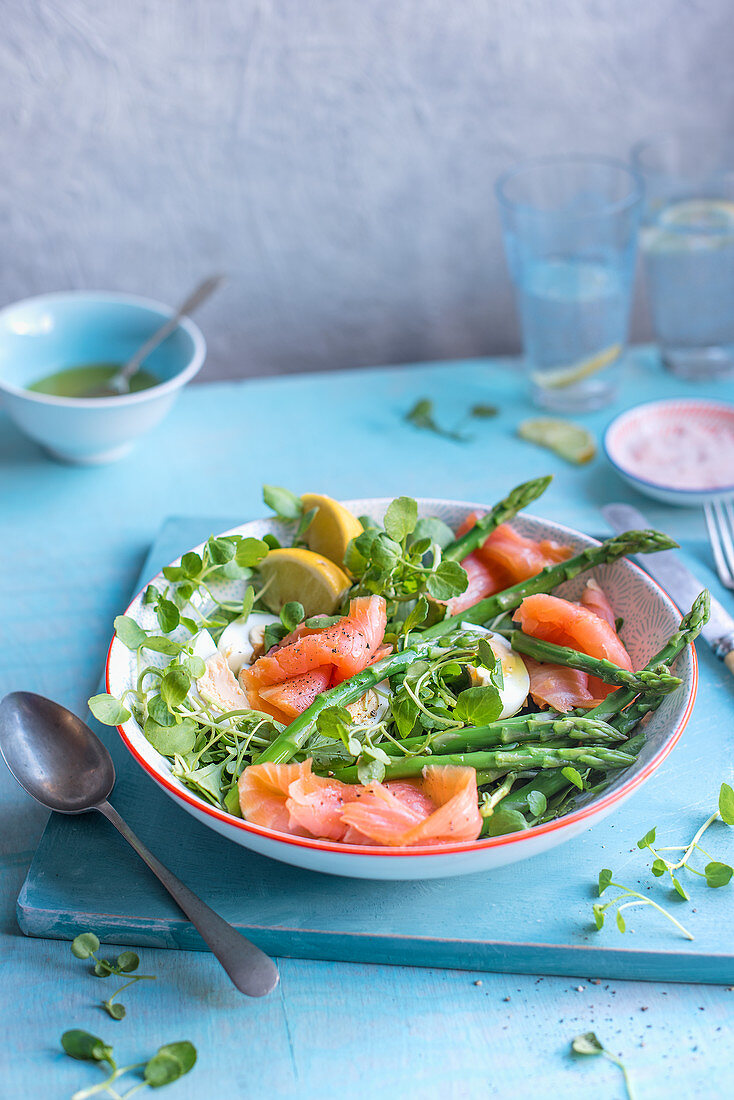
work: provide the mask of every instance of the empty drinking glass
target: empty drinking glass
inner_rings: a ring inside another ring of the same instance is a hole
[[[673,373],[686,378],[709,378],[729,374],[734,368],[734,141],[721,135],[699,130],[641,143],[633,149],[633,163],[644,179],[645,197],[641,242],[644,255],[653,323],[664,362]]]
[[[621,162],[597,157],[567,156],[530,160],[502,175],[496,184],[510,275],[516,287],[525,353],[535,402],[545,407],[564,411],[582,411],[601,407],[614,397],[618,383],[619,363],[627,335],[642,193],[640,177]]]

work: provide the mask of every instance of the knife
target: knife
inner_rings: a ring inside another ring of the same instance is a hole
[[[683,613],[687,612],[694,600],[706,586],[679,560],[674,551],[666,550],[645,557],[640,563],[643,567],[668,593]],[[703,637],[718,658],[723,661],[730,672],[734,675],[734,618],[726,610],[721,603],[712,596],[710,618],[701,631]],[[601,508],[602,513],[614,532],[618,533],[632,529],[649,529],[651,525],[637,509],[626,504],[614,503]]]

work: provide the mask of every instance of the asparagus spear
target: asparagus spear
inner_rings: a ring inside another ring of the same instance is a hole
[[[710,612],[710,592],[705,588],[695,600],[689,612],[682,618],[679,628],[668,640],[661,650],[650,659],[645,669],[650,670],[661,664],[670,664],[688,645],[693,643],[708,620]],[[600,719],[606,721],[618,714],[635,699],[636,693],[629,689],[620,689],[612,693],[598,706],[587,712],[586,716]]]
[[[499,525],[508,521],[540,496],[546,490],[552,479],[552,475],[526,482],[512,489],[506,498],[500,501],[465,534],[447,545],[443,550],[442,559],[460,561],[484,543],[487,538]]]
[[[623,768],[634,762],[634,757],[625,752],[603,746],[555,747],[537,745],[520,748],[452,754],[408,757],[386,764],[385,779],[396,779],[413,777],[421,774],[424,767],[435,765],[470,766],[478,770],[495,769],[514,771],[530,768],[548,769],[565,767],[570,765],[603,769]],[[358,782],[356,765],[335,770],[335,777],[344,782]]]
[[[439,637],[451,631],[458,621],[483,624],[506,611],[514,610],[529,595],[548,591],[583,572],[599,565],[612,562],[629,555],[651,553],[678,547],[677,543],[666,535],[653,530],[633,531],[614,536],[597,546],[587,548],[565,561],[547,567],[533,577],[480,601],[471,607],[445,619],[421,633],[421,638]]]
[[[642,700],[636,700],[634,691],[621,689],[612,693],[598,706],[587,712],[586,717],[611,721],[620,732],[629,733],[641,718],[661,702],[661,697],[657,696]],[[673,661],[688,645],[693,643],[708,619],[710,611],[710,593],[705,588],[696,599],[690,610],[683,618],[679,628],[668,640],[661,650],[652,657],[646,668]],[[559,772],[547,772],[514,790],[502,801],[505,808],[523,811],[527,806],[527,796],[532,791],[538,791],[549,798],[560,792],[568,782]],[[625,750],[634,760],[644,744],[646,734],[642,731],[625,742]]]
[[[624,735],[607,723],[574,716],[563,716],[553,712],[518,716],[479,727],[469,727],[448,730],[437,735],[431,742],[430,751],[434,753],[450,752],[473,748],[488,748],[492,746],[525,741],[548,741],[561,737],[579,741],[612,742],[622,740]],[[427,739],[425,735],[409,737],[396,743],[385,742],[382,746],[389,755],[398,757],[421,747]]]
[[[673,676],[665,666],[631,672],[616,665],[609,660],[595,658],[567,647],[561,646],[529,636],[517,630],[510,635],[510,644],[516,651],[524,653],[539,661],[548,662],[582,671],[603,681],[608,684],[616,684],[628,687],[637,693],[666,694],[676,689],[682,682],[680,678]]]

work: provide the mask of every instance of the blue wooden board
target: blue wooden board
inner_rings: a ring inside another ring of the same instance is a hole
[[[706,890],[706,904],[682,917],[696,936],[692,943],[672,932],[669,924],[650,910],[628,915],[632,931],[623,938],[612,925],[596,933],[590,921],[596,875],[602,866],[612,867],[618,880],[645,890],[651,880],[635,842],[654,823],[667,844],[683,843],[715,805],[719,782],[731,775],[730,750],[734,697],[729,677],[703,644],[699,646],[701,677],[697,706],[680,744],[658,772],[619,813],[572,842],[529,861],[490,873],[425,883],[388,883],[341,879],[300,870],[255,855],[207,830],[172,802],[128,756],[115,732],[96,725],[114,755],[118,778],[112,801],[149,846],[215,908],[268,952],[290,957],[464,968],[506,972],[724,983],[734,983],[734,943],[721,935],[731,916],[730,890]],[[70,938],[88,926],[108,942],[203,950],[205,945],[134,854],[105,821],[95,815],[70,819],[52,814],[19,897],[18,916],[22,930],[32,936]],[[165,524],[143,568],[138,588],[167,562],[211,533],[232,526],[234,519],[172,519]],[[721,824],[710,831],[708,849],[729,862],[734,858],[733,833]],[[716,591],[717,583],[706,567],[703,544],[688,543],[689,562]],[[659,882],[653,896],[679,911],[681,903]],[[109,874],[100,877],[100,852]]]

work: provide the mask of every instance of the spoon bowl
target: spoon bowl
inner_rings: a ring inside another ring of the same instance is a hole
[[[39,695],[27,692],[15,692],[6,696],[0,705],[0,750],[13,777],[32,797],[53,811],[70,814],[82,813],[94,808],[107,799],[113,788],[115,780],[114,766],[109,752],[88,726],[67,709]]]

